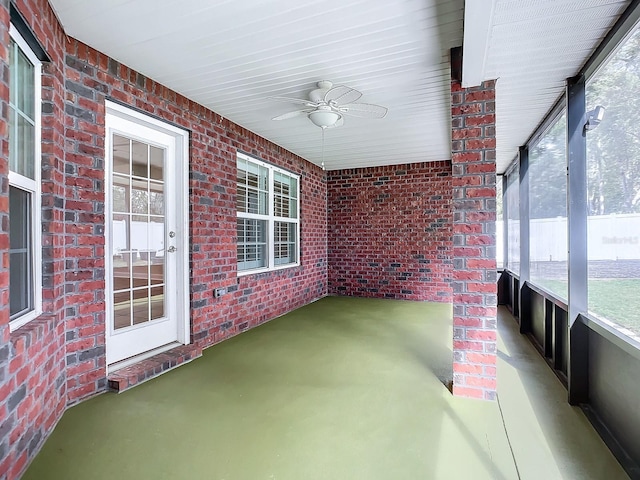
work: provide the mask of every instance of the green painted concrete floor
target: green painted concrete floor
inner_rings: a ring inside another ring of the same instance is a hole
[[[610,479],[627,478],[580,411],[566,404],[566,391],[525,338],[518,335],[514,322],[501,311],[499,357],[499,403],[453,398],[441,381],[451,377],[451,305],[386,300],[328,297],[206,350],[203,357],[120,395],[104,394],[68,410],[23,478],[30,479],[208,479],[243,480],[266,479],[290,480],[423,479]]]

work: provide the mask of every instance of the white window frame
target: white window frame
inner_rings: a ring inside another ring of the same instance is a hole
[[[268,212],[266,215],[241,212],[237,211],[237,218],[248,219],[263,220],[267,221],[267,266],[241,270],[238,267],[237,274],[238,277],[265,272],[281,270],[296,267],[300,265],[300,218],[301,212],[300,189],[300,176],[289,171],[275,166],[237,151],[237,160],[243,160],[268,169]],[[285,217],[279,217],[274,214],[275,205],[274,180],[276,172],[296,179],[297,218]],[[275,222],[283,222],[296,224],[296,255],[295,262],[279,265],[275,265]]]
[[[34,319],[42,313],[42,270],[41,266],[42,256],[41,229],[41,83],[42,63],[12,23],[10,29],[10,37],[34,66],[34,121],[35,125],[34,140],[34,180],[10,170],[8,175],[9,185],[25,191],[31,194],[31,216],[32,270],[33,306],[32,310],[10,320],[10,331],[12,332]],[[14,108],[10,103],[10,115]],[[13,75],[12,70],[8,74]]]

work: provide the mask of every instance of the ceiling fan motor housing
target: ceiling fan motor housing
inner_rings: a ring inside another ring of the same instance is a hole
[[[324,98],[327,92],[332,88],[333,84],[329,81],[323,80],[316,83],[318,88],[313,90],[309,92],[308,96],[311,101],[315,103],[324,102]]]

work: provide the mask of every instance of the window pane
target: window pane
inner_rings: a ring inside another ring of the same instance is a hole
[[[9,83],[10,103],[16,106],[18,95],[16,77],[15,73],[17,60],[16,61],[16,56],[18,48],[16,43],[10,38],[9,51],[10,79]]]
[[[33,122],[35,118],[34,111],[34,93],[35,89],[34,78],[34,66],[18,47],[18,54],[16,55],[17,65],[10,67],[15,69],[17,87],[17,108]]]
[[[631,34],[603,68],[592,78],[587,86],[587,111],[599,105],[606,109],[601,125],[587,132],[588,208],[588,308],[593,313],[640,335],[640,235],[640,142],[638,137],[640,121],[640,97],[634,93],[640,91],[640,26]]]
[[[279,217],[292,218],[297,218],[297,183],[296,179],[292,177],[279,172],[274,173],[274,215]]]
[[[9,204],[10,240],[9,258],[10,278],[10,317],[17,317],[34,309],[34,289],[32,277],[33,259],[33,254],[31,242],[31,194],[18,188],[10,186]]]
[[[496,222],[496,250],[497,268],[504,268],[504,231],[503,208],[502,176],[498,176],[496,180],[496,207],[497,211]]]
[[[563,114],[540,139],[529,152],[529,169],[530,261],[530,275],[531,281],[564,299],[568,298],[568,247],[567,224],[566,127],[566,115]]]
[[[274,244],[275,246],[275,265],[282,265],[296,262],[296,226],[294,223],[282,222],[275,222]]]
[[[33,65],[15,43],[11,40],[10,49],[10,81],[9,134],[9,166],[10,170],[35,180],[35,70]]]
[[[298,260],[299,241],[297,237],[298,224],[284,219],[297,219],[299,214],[298,195],[298,179],[294,176],[258,161],[252,161],[238,153],[237,164],[237,190],[236,205],[238,214],[237,225],[237,259],[239,271],[271,267],[294,263]]]
[[[10,113],[10,170],[18,173],[31,179],[35,179],[35,171],[34,167],[35,161],[34,155],[35,151],[35,126],[13,109]]]
[[[267,220],[244,219],[240,218],[237,221],[237,229],[238,245],[237,250],[238,270],[243,270],[267,267]]]
[[[515,170],[508,176],[507,189],[507,211],[508,245],[507,260],[508,269],[514,273],[519,275],[520,259],[520,237],[519,204],[519,167],[517,164]]]
[[[237,166],[237,206],[238,212],[268,215],[268,169],[254,163],[242,159],[238,159]]]
[[[17,126],[14,147],[17,151],[18,155],[18,172],[27,177],[33,179],[35,178],[34,164],[35,144],[35,126],[32,124],[22,116],[18,116],[17,121]]]

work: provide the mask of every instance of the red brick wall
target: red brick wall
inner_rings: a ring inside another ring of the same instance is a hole
[[[17,5],[52,61],[44,66],[42,97],[42,116],[43,315],[9,335],[8,294],[8,247],[7,118],[0,117],[0,258],[0,478],[17,478],[43,443],[66,407],[106,389],[105,345],[104,194],[105,98],[111,98],[186,128],[191,133],[190,156],[190,244],[192,340],[204,348],[327,294],[327,243],[326,182],[321,169],[242,128],[64,34],[46,0],[20,0]],[[238,277],[236,265],[236,153],[238,149],[301,175],[301,266],[276,272]],[[6,2],[0,2],[0,67],[6,80],[9,15]],[[7,115],[8,88],[0,84],[2,115]],[[229,294],[214,299],[212,291],[221,286],[229,287]]]
[[[160,85],[79,42],[72,39],[68,43],[66,60],[67,84],[74,92],[67,92],[67,147],[72,150],[67,155],[68,189],[66,216],[79,232],[67,249],[68,268],[67,291],[74,294],[67,302],[67,310],[75,308],[72,322],[75,330],[87,327],[94,333],[76,336],[81,347],[77,354],[77,362],[84,355],[87,371],[104,370],[104,281],[103,190],[97,187],[104,185],[103,163],[104,149],[104,99],[109,97],[144,110],[160,118],[190,130],[190,211],[192,339],[201,346],[206,347],[326,295],[326,183],[321,169]],[[237,276],[236,247],[236,153],[240,150],[301,175],[301,263],[299,267],[255,275]],[[70,376],[68,389],[72,401],[76,387],[81,389],[80,398],[100,390],[104,378],[98,377],[93,387]],[[215,299],[212,293],[216,287],[228,287],[229,294]]]
[[[8,140],[7,136],[8,122],[7,116],[9,99],[8,86],[9,71],[8,66],[8,51],[6,47],[9,42],[9,20],[8,1],[0,2],[0,36],[2,41],[0,51],[0,140],[1,144],[0,153],[0,380],[0,444],[0,479],[9,468],[10,464],[8,459],[10,455],[9,432],[15,423],[16,414],[8,410],[7,399],[16,392],[15,381],[9,373],[9,361],[13,356],[10,340],[9,319],[10,315],[9,304],[9,197],[8,170]]]
[[[490,400],[495,398],[496,384],[496,370],[497,306],[495,227],[496,212],[495,115],[495,81],[488,81],[477,87],[464,89],[454,80],[451,87],[452,119],[453,212],[453,258],[454,356],[454,375],[453,394]]]
[[[332,171],[328,173],[329,253],[329,293],[336,295],[342,295],[450,302],[452,290],[450,285],[451,275],[452,222],[451,203],[451,163],[447,161]]]
[[[62,207],[64,192],[64,124],[63,101],[64,97],[63,56],[64,35],[46,1],[26,2],[19,1],[19,9],[50,56],[52,62],[44,63],[42,71],[42,158],[42,246],[43,314],[37,319],[10,334],[7,343],[8,327],[8,297],[2,293],[2,311],[3,341],[0,352],[0,362],[8,361],[8,368],[0,377],[0,478],[17,478],[38,450],[63,413],[66,405],[64,306],[64,213]],[[2,128],[2,153],[0,175],[3,193],[7,187],[7,164],[8,140],[6,128]],[[8,45],[9,16],[6,7],[1,7],[0,14],[3,59]],[[8,267],[7,244],[1,243],[2,267]],[[2,102],[8,101],[8,89],[2,88]]]

